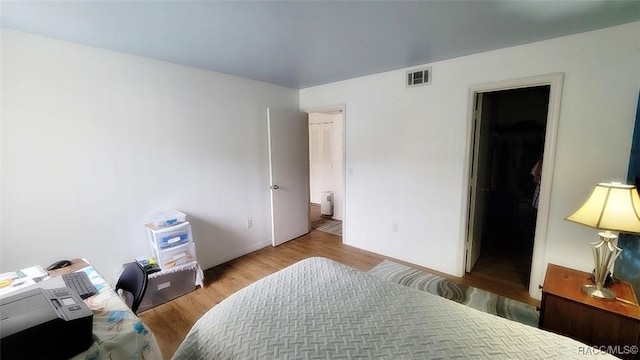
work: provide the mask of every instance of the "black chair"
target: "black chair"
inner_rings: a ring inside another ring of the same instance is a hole
[[[145,270],[136,262],[126,264],[124,270],[118,280],[115,288],[116,292],[121,289],[129,293],[134,297],[131,305],[132,312],[136,313],[146,291],[148,279],[148,276]]]

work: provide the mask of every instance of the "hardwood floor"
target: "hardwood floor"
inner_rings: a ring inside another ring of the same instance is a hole
[[[165,359],[171,358],[193,324],[210,308],[240,289],[262,278],[305,258],[317,256],[326,257],[366,272],[385,259],[388,259],[474,286],[538,306],[538,302],[524,294],[505,294],[503,286],[488,283],[483,279],[458,278],[342,244],[341,237],[315,230],[308,234],[274,248],[270,246],[205,271],[205,283],[204,287],[177,299],[141,313],[138,315],[142,320],[155,334]]]
[[[527,302],[533,248],[533,236],[524,236],[515,233],[498,235],[483,238],[481,255],[476,264],[470,273],[465,274],[463,281],[482,284],[491,291],[516,300]]]

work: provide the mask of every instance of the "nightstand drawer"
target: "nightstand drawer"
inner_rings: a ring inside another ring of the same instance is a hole
[[[640,336],[640,321],[622,316],[563,298],[552,295],[544,294],[541,306],[540,328],[567,336],[591,345],[636,345]]]

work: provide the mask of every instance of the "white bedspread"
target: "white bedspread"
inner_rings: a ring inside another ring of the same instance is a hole
[[[587,359],[590,353],[596,359],[614,358],[603,354],[593,355],[592,349],[577,341],[472,309],[445,299],[389,282],[324,258],[310,258],[302,261],[244,288],[211,309],[195,324],[175,354],[174,359],[428,359],[436,358],[445,359],[491,358],[496,359]]]

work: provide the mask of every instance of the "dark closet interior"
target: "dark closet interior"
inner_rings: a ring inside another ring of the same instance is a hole
[[[528,288],[537,211],[537,195],[539,188],[549,100],[549,86],[527,88],[492,92],[483,94],[490,98],[491,106],[489,117],[490,127],[488,159],[484,165],[488,167],[485,192],[486,200],[481,253],[479,261],[488,260],[496,266],[515,270],[523,285]]]

